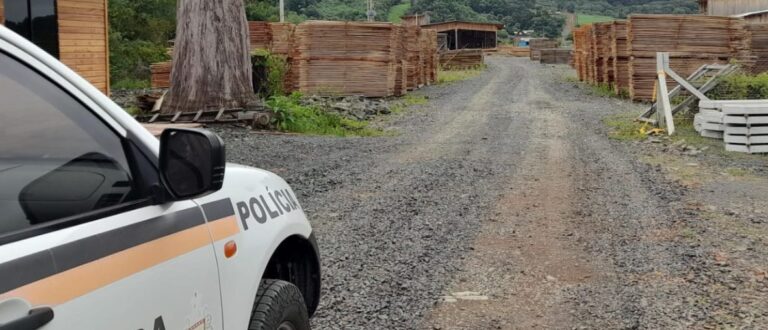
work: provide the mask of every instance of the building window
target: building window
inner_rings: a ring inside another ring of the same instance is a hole
[[[31,41],[55,57],[59,58],[58,23],[56,9],[56,0],[15,0],[11,1],[5,1],[5,26]]]

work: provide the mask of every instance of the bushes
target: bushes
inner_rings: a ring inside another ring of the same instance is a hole
[[[726,100],[729,99],[768,99],[768,72],[756,75],[736,74],[724,78],[716,88],[710,92],[708,96],[714,99]]]
[[[272,96],[281,96],[286,94],[286,76],[290,68],[290,64],[285,57],[272,54],[266,50],[257,50],[252,53],[252,62],[254,78],[254,87],[259,95],[266,98]]]
[[[288,96],[273,96],[268,99],[267,104],[268,108],[272,111],[275,117],[273,124],[282,131],[320,135],[332,135],[341,137],[346,136],[378,136],[383,132],[369,128],[367,122],[348,119],[333,113],[328,113],[314,107],[301,105],[301,94],[295,93]]]

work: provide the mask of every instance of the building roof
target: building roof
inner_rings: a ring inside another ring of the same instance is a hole
[[[760,15],[768,13],[768,9],[764,10],[750,12],[734,15],[732,17],[744,18],[752,16]]]
[[[447,22],[435,23],[424,25],[423,24],[422,28],[429,29],[433,29],[439,32],[443,32],[457,29],[466,30],[471,30],[484,31],[495,32],[504,28],[504,25],[499,23],[470,22],[466,21],[449,21]]]

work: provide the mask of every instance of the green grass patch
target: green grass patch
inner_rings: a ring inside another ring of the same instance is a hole
[[[405,105],[408,106],[424,105],[428,103],[429,102],[426,96],[413,94],[412,93],[410,94],[406,94],[403,99]]]
[[[735,177],[744,177],[751,173],[748,170],[740,168],[728,168],[724,171],[729,175]]]
[[[439,69],[437,83],[440,84],[448,84],[457,82],[473,78],[478,76],[485,71],[485,66],[476,68],[461,70],[451,70]]]
[[[388,14],[388,21],[394,23],[401,23],[403,17],[408,11],[411,7],[410,0],[403,3],[392,7],[391,8]]]
[[[267,105],[271,111],[275,114],[274,125],[282,131],[315,135],[328,135],[341,137],[352,136],[381,136],[385,134],[383,131],[370,128],[368,122],[349,119],[333,113],[329,113],[315,107],[300,105],[301,94],[294,93],[288,96],[273,96],[267,101]]]
[[[132,89],[130,90],[150,88],[151,84],[149,80],[139,79],[126,78],[120,80],[114,81],[110,84],[111,89]]]
[[[615,97],[617,96],[612,86],[608,84],[599,84],[595,85],[590,85],[591,87],[592,94],[597,96],[604,97]]]
[[[603,123],[612,129],[608,136],[614,139],[624,141],[641,141],[647,139],[647,135],[640,132],[642,127],[643,129],[644,124],[635,121],[639,114],[631,113],[620,113],[603,118]]]
[[[613,21],[616,19],[614,17],[597,15],[578,14],[577,17],[577,25],[581,26],[582,25],[603,22],[608,22]]]

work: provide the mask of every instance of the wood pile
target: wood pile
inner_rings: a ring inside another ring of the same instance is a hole
[[[438,53],[438,36],[435,30],[423,30],[418,27],[405,27],[389,23],[342,22],[334,21],[308,21],[297,26],[289,23],[249,22],[251,48],[267,50],[286,59],[290,70],[286,75],[286,90],[319,95],[361,95],[369,97],[382,97],[405,94],[407,90],[412,90],[436,81],[440,61]],[[152,87],[169,87],[171,66],[168,62],[152,64]]]
[[[256,21],[248,21],[249,31],[250,49],[269,49],[272,39],[272,35],[269,24],[268,22]]]
[[[605,71],[607,67],[606,63],[610,52],[610,43],[609,39],[610,35],[611,23],[597,23],[593,24],[591,40],[591,62],[593,62],[590,82],[597,84],[610,83],[606,78],[606,73]]]
[[[613,80],[612,82],[615,94],[620,95],[627,92],[629,87],[629,53],[627,49],[627,21],[613,21],[611,28],[611,44],[610,48],[613,68]]]
[[[296,89],[304,93],[323,95],[362,95],[370,97],[383,97],[395,95],[395,80],[397,72],[397,49],[399,45],[398,34],[394,25],[389,23],[370,23],[310,21],[297,26],[295,34],[296,38],[295,42],[296,48],[292,62],[293,69],[296,73]]]
[[[555,48],[550,49],[540,49],[540,62],[543,64],[569,64],[571,61],[572,53],[571,49]]]
[[[573,56],[574,56],[573,65],[574,69],[577,71],[578,79],[581,81],[585,81],[587,76],[587,30],[590,26],[584,26],[573,29],[573,36],[574,43]]]
[[[172,65],[170,61],[157,63],[150,65],[151,77],[151,88],[169,88],[170,86],[171,71]]]
[[[550,49],[558,47],[558,41],[546,38],[533,38],[529,40],[530,56],[531,61],[540,61],[540,49]]]
[[[484,65],[484,54],[482,49],[463,49],[461,50],[453,50],[445,51],[440,54],[440,64],[442,68],[450,70],[455,69],[467,69],[476,68]]]
[[[509,45],[501,44],[497,46],[497,54],[516,57],[530,57],[530,48],[524,47],[516,47]]]
[[[752,73],[759,74],[768,71],[768,23],[758,23],[756,24],[748,24],[746,27],[750,34],[751,46],[752,54],[755,60],[754,65],[752,69]]]
[[[656,79],[655,58],[657,52],[670,52],[672,69],[682,76],[687,76],[704,64],[726,63],[734,59],[749,68],[754,65],[744,20],[740,18],[713,16],[653,15],[631,15],[628,24],[628,50],[631,55],[629,63],[629,93],[632,100],[647,101],[652,99]],[[670,79],[670,89],[676,84]]]

